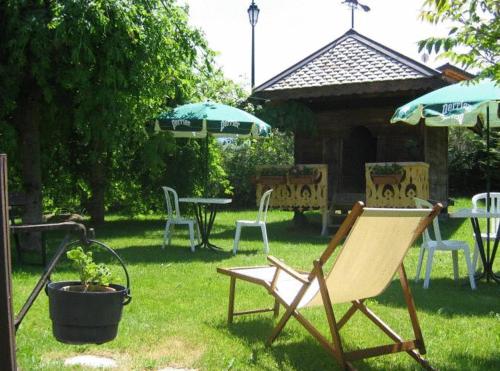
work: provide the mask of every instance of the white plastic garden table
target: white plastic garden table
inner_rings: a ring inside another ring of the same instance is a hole
[[[210,243],[209,240],[210,235],[215,219],[217,212],[219,206],[231,203],[233,199],[225,198],[210,198],[189,197],[185,198],[179,198],[179,202],[186,203],[193,203],[195,207],[195,215],[200,229],[201,239],[201,243],[195,247],[207,248],[218,251],[220,251],[220,248]]]
[[[475,278],[478,280],[485,278],[488,283],[491,279],[497,282],[500,282],[500,276],[494,273],[493,269],[493,265],[500,239],[500,228],[498,229],[491,250],[491,240],[487,239],[486,250],[484,246],[479,223],[479,218],[487,218],[500,217],[500,212],[494,212],[492,211],[488,212],[484,209],[476,208],[478,209],[469,209],[461,209],[448,215],[452,218],[470,218],[472,225],[482,263],[483,263],[483,271]]]

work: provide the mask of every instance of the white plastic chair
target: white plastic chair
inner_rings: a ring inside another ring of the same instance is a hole
[[[488,240],[494,241],[496,237],[497,232],[500,227],[500,218],[489,218],[490,228],[490,232],[489,237],[486,231],[481,233],[481,237],[486,243]],[[487,193],[481,193],[473,196],[472,199],[473,209],[481,208],[486,209],[486,203]],[[500,212],[500,192],[490,192],[490,211],[495,212]],[[475,240],[475,247],[473,255],[473,266],[476,270],[479,254],[479,252],[477,243]]]
[[[194,252],[195,250],[194,237],[194,227],[196,224],[197,236],[197,240],[200,244],[200,233],[198,225],[196,220],[187,218],[182,218],[180,212],[178,200],[178,196],[175,190],[169,187],[162,187],[164,192],[166,201],[167,209],[167,220],[165,228],[163,243],[162,248],[163,250],[165,247],[167,239],[170,246],[171,240],[173,230],[175,225],[188,225],[190,237],[191,251]]]
[[[476,289],[474,277],[474,271],[471,262],[469,245],[466,241],[456,240],[442,240],[438,218],[433,219],[433,227],[435,240],[431,240],[428,229],[425,230],[423,234],[423,242],[420,248],[418,263],[415,281],[418,282],[420,275],[424,254],[427,249],[428,253],[425,276],[423,288],[427,289],[429,286],[430,276],[434,254],[436,250],[452,251],[452,253],[454,276],[455,281],[458,280],[458,251],[463,249],[465,257],[471,289]],[[417,208],[427,208],[432,209],[432,204],[425,200],[414,198]]]
[[[267,254],[269,251],[268,239],[267,234],[266,224],[267,212],[269,204],[270,197],[273,190],[274,189],[270,189],[263,194],[261,198],[260,203],[257,219],[252,221],[246,220],[236,220],[236,230],[234,243],[233,248],[233,254],[237,253],[241,231],[241,227],[259,227],[261,228],[264,245],[264,252]]]

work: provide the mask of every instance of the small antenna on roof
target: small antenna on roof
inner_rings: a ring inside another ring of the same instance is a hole
[[[346,4],[351,8],[351,28],[354,29],[354,10],[356,10],[360,8],[364,11],[366,12],[370,11],[370,7],[366,5],[362,4],[357,0],[345,0],[341,3]]]

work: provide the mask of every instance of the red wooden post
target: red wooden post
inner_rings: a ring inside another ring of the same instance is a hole
[[[7,175],[7,156],[4,154],[0,154],[0,365],[3,370],[17,370],[16,359],[15,334],[14,325],[14,316],[12,302],[11,265],[9,233],[8,200]]]

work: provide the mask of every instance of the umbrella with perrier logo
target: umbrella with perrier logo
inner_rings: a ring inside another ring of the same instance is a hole
[[[391,123],[403,122],[414,125],[418,124],[422,119],[426,126],[445,127],[453,126],[474,127],[479,124],[484,129],[486,136],[486,149],[487,153],[486,160],[486,191],[487,195],[486,202],[487,211],[490,211],[491,201],[490,197],[491,185],[490,152],[490,129],[500,127],[499,107],[500,97],[500,86],[495,82],[489,79],[477,81],[467,81],[458,83],[441,88],[420,97],[398,108],[391,119]],[[488,229],[487,234],[490,234],[488,217],[487,225]],[[488,251],[490,243],[488,238]]]
[[[441,88],[420,97],[398,108],[391,119],[391,123],[402,122],[415,125],[422,119],[426,126],[443,127],[455,126],[470,127],[475,127],[478,123],[485,127],[487,154],[487,191],[489,200],[490,184],[490,167],[489,163],[490,141],[490,128],[500,128],[499,106],[500,98],[500,86],[490,79],[485,79],[480,81],[468,81],[458,83]]]
[[[213,102],[203,102],[201,103],[195,103],[179,106],[169,112],[163,113],[158,117],[155,127],[157,129],[171,131],[174,137],[187,138],[205,138],[208,134],[217,137],[264,137],[269,135],[271,131],[271,126],[253,115],[237,108],[222,104]]]
[[[155,123],[155,131],[168,131],[172,133],[174,137],[181,138],[205,138],[209,135],[216,137],[222,137],[245,138],[251,137],[256,138],[269,136],[271,132],[271,126],[255,116],[240,109],[223,104],[212,102],[200,102],[179,106],[171,111],[160,114]],[[205,185],[208,172],[208,140],[206,141],[205,172]]]

